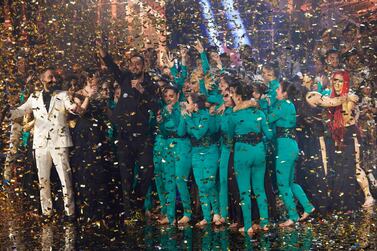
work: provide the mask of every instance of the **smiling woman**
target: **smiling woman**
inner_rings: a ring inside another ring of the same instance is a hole
[[[329,108],[328,112],[329,118],[328,124],[332,139],[330,142],[330,162],[329,183],[333,210],[338,211],[345,211],[357,209],[361,205],[360,192],[360,186],[364,196],[365,201],[362,207],[369,207],[374,204],[374,200],[370,191],[368,181],[365,172],[361,167],[361,154],[359,134],[355,124],[355,104],[358,98],[350,92],[349,94],[350,82],[349,72],[344,71],[337,71],[332,76],[332,88],[331,99],[343,96],[348,96],[347,101],[339,105]]]

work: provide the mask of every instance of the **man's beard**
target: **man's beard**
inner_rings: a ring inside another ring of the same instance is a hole
[[[53,83],[51,82],[48,84],[47,85],[48,92],[49,92],[51,93],[60,89],[60,87],[58,83]]]
[[[132,73],[132,79],[138,79],[142,77],[143,72],[138,72],[140,73]]]

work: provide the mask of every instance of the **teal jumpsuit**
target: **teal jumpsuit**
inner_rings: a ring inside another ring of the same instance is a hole
[[[266,99],[263,99],[259,100],[259,105],[261,110],[267,115],[270,109],[275,106],[275,105],[277,101],[276,95],[277,96],[276,90],[278,89],[280,85],[279,81],[275,79],[276,80],[273,80],[268,83],[268,87],[267,96],[270,100],[270,105]]]
[[[217,105],[217,108],[221,105],[223,104],[223,99],[221,94],[220,94],[218,85],[216,82],[215,84],[211,90],[207,90],[205,86],[205,82],[204,79],[200,79],[199,82],[199,89],[200,93],[206,96],[207,98],[208,103],[215,104]],[[210,67],[207,56],[205,52],[202,52],[200,55],[202,64],[202,68],[204,75],[208,74],[210,71]]]
[[[153,158],[154,164],[154,169],[155,183],[158,196],[160,203],[161,210],[161,214],[166,215],[166,194],[163,174],[164,176],[164,167],[163,165],[165,161],[167,153],[167,148],[166,139],[162,136],[160,128],[160,122],[158,125],[158,133],[155,139]],[[145,205],[146,208],[149,205]]]
[[[178,72],[177,68],[175,66],[170,68],[170,71],[174,79],[175,84],[176,84],[179,91],[182,90],[183,87],[188,74],[187,66],[182,65],[181,68],[181,72]]]
[[[216,184],[216,178],[218,166],[218,159],[219,155],[215,137],[216,133],[217,125],[214,117],[210,115],[207,109],[202,109],[197,112],[191,114],[191,116],[185,116],[180,122],[178,133],[179,136],[184,136],[186,132],[190,136],[192,147],[192,162],[193,172],[196,183],[198,186],[200,201],[204,218],[207,222],[211,222],[211,208],[215,214],[219,214],[218,195],[215,184]]]
[[[170,114],[165,107],[162,111],[162,121],[160,126],[161,134],[165,140],[166,152],[165,150],[164,160],[162,164],[163,168],[163,176],[164,190],[166,194],[166,213],[170,223],[173,223],[175,219],[176,207],[176,186],[180,194],[181,199],[184,211],[184,216],[191,218],[191,204],[189,191],[187,185],[187,183],[191,168],[191,144],[189,138],[185,135],[181,133],[182,137],[178,135],[178,128],[181,118],[179,102],[173,106],[173,110]]]
[[[289,219],[293,221],[297,221],[299,217],[296,208],[293,195],[294,195],[303,207],[305,212],[310,213],[314,208],[312,204],[309,201],[305,193],[299,184],[294,183],[294,175],[295,163],[298,158],[299,150],[298,145],[295,139],[296,117],[296,112],[294,104],[288,100],[278,100],[274,108],[269,111],[268,118],[269,123],[274,123],[276,127],[276,145],[277,149],[276,166],[277,184],[280,196],[285,204],[288,214]]]
[[[160,201],[161,211],[162,215],[167,215],[166,207],[167,203],[166,199],[167,197],[167,192],[165,189],[164,172],[164,168],[163,164],[166,163],[166,158],[167,158],[169,142],[168,143],[166,139],[161,133],[161,125],[160,122],[157,126],[157,134],[155,138],[154,151],[153,157],[154,163],[154,167],[155,181],[157,193]],[[182,89],[185,80],[187,76],[187,67],[183,65],[180,73],[175,67],[170,68],[171,73],[177,86],[179,91]],[[150,196],[149,192],[147,198],[145,205],[146,209],[148,209],[151,207]],[[184,98],[184,95],[179,96]],[[163,104],[160,105],[163,107]]]
[[[270,139],[272,138],[272,133],[268,126],[266,118],[263,112],[255,108],[247,108],[233,113],[229,122],[230,131],[234,136],[235,147],[234,152],[234,167],[238,184],[244,221],[244,226],[245,232],[252,226],[251,207],[251,189],[250,180],[252,180],[253,191],[256,197],[261,221],[260,223],[263,228],[268,222],[268,207],[264,184],[264,180],[266,168],[266,152],[265,145],[263,141],[263,135]]]
[[[232,134],[229,131],[229,120],[232,115],[232,106],[225,109],[223,114],[218,116],[218,120],[217,122],[220,126],[221,139],[220,142],[221,146],[220,147],[220,152],[219,175],[219,193],[220,213],[223,218],[227,220],[228,214],[228,168],[230,156],[233,146],[233,139],[230,135]]]

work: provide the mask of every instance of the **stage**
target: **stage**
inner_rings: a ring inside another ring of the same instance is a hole
[[[330,215],[326,217],[315,217],[304,223],[298,223],[293,228],[281,229],[275,226],[267,233],[259,232],[251,238],[242,235],[237,231],[232,231],[226,226],[219,227],[211,226],[202,229],[193,226],[181,227],[174,227],[158,226],[155,221],[142,219],[131,225],[120,227],[116,226],[117,223],[111,221],[97,222],[90,225],[79,225],[61,221],[58,217],[49,222],[45,223],[36,215],[27,215],[24,211],[20,211],[21,206],[16,203],[10,203],[10,199],[6,198],[4,194],[0,192],[0,236],[1,250],[147,250],[377,250],[377,207],[368,210],[355,212],[348,215]]]

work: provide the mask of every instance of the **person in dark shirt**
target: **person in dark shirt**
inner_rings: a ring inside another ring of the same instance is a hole
[[[151,126],[150,119],[151,114],[156,114],[158,109],[158,87],[152,81],[148,74],[145,74],[145,69],[144,58],[140,55],[133,55],[130,59],[127,70],[123,71],[115,64],[111,57],[103,48],[100,42],[96,42],[99,49],[99,54],[104,61],[108,68],[113,74],[115,79],[120,85],[121,92],[119,100],[116,106],[112,112],[110,118],[117,128],[118,132],[117,154],[122,182],[122,186],[125,218],[129,219],[133,212],[143,209],[144,200],[153,176],[153,156],[154,128]],[[133,172],[135,165],[139,168],[136,182],[136,186],[132,186],[134,176]]]

